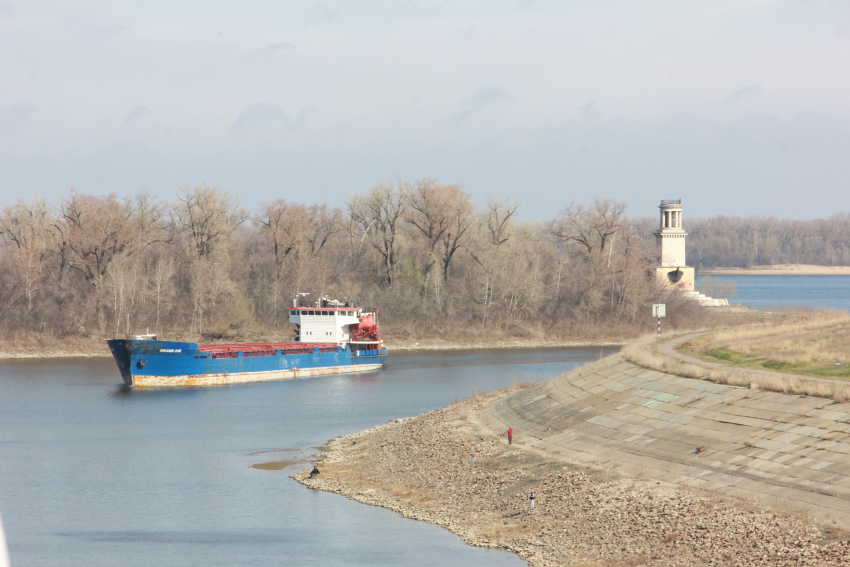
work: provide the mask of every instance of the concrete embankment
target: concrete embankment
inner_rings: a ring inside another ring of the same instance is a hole
[[[665,566],[728,565],[772,567],[778,565],[840,566],[850,564],[850,535],[840,524],[847,524],[848,482],[847,422],[850,406],[822,399],[782,395],[691,380],[645,370],[616,355],[523,390],[479,395],[451,406],[332,440],[326,446],[320,474],[311,480],[307,471],[292,476],[311,488],[338,493],[367,504],[385,507],[411,518],[444,526],[471,544],[514,551],[534,567],[573,565],[646,565]],[[509,446],[504,434],[509,425],[515,429],[514,444]],[[536,509],[530,509],[530,491],[536,491]]]
[[[620,472],[746,498],[756,498],[765,505],[801,512],[850,526],[850,403],[838,403],[826,399],[753,390],[678,377],[642,368],[615,355],[522,391],[493,404],[482,411],[479,418],[490,430],[501,431],[512,426],[530,447],[542,449],[574,462],[610,467]]]

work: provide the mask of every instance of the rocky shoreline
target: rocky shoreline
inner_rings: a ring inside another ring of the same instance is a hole
[[[822,526],[800,515],[761,510],[753,503],[639,478],[620,477],[608,471],[576,466],[547,453],[522,447],[522,432],[515,432],[514,445],[508,446],[503,435],[490,432],[475,419],[480,408],[509,392],[503,391],[423,414],[332,440],[325,446],[320,475],[310,480],[307,470],[292,477],[310,488],[337,493],[366,504],[385,507],[407,517],[444,526],[472,545],[513,551],[534,567],[565,565],[622,565],[693,566],[698,565],[825,566],[850,564],[850,535],[835,526]],[[529,493],[536,491],[536,510],[530,510]]]

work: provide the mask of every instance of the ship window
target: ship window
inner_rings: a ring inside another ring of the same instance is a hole
[[[306,314],[310,315],[314,315],[314,311],[308,311],[308,313]]]

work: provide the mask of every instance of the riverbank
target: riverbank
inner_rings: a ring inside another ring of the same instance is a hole
[[[621,338],[620,339],[589,341],[575,341],[556,339],[551,340],[541,339],[510,339],[461,342],[438,339],[411,341],[385,341],[389,352],[465,350],[555,348],[582,347],[601,347],[622,346],[629,343],[631,339]],[[42,342],[36,339],[0,342],[0,360],[14,360],[68,358],[113,358],[106,344],[105,340],[77,339],[65,341]]]
[[[398,352],[409,351],[471,350],[502,349],[518,348],[522,349],[543,348],[596,347],[603,347],[622,346],[629,343],[635,339],[627,338],[618,338],[607,340],[584,341],[555,339],[529,339],[511,338],[513,339],[489,340],[481,340],[464,342],[458,341],[450,341],[438,339],[413,341],[385,341],[389,350]]]
[[[721,275],[850,275],[850,266],[827,266],[811,265],[789,264],[777,264],[779,265],[755,266],[748,268],[727,267],[701,268],[698,275],[714,276]]]
[[[4,341],[0,341],[0,360],[29,360],[71,358],[112,358],[111,353],[104,340],[75,337],[61,340],[30,338]]]
[[[593,414],[563,407],[567,414],[552,414],[545,402],[555,391],[542,394],[539,385],[506,399],[509,392],[499,392],[329,441],[319,476],[311,480],[302,472],[293,478],[312,488],[338,493],[363,503],[389,508],[407,517],[444,526],[472,545],[514,551],[533,566],[574,565],[691,565],[714,564],[745,565],[846,565],[850,560],[850,535],[832,522],[821,525],[800,513],[804,510],[768,511],[754,500],[743,500],[719,491],[703,492],[652,477],[649,471],[635,475],[617,474],[617,451],[598,441],[586,450],[609,454],[594,466],[584,466],[569,458],[568,444],[594,432],[602,435],[601,418],[586,419]],[[517,397],[530,399],[515,410],[532,421],[526,424],[515,423],[514,445],[508,446],[502,430],[494,434],[480,419],[498,405],[505,409]],[[716,442],[710,442],[676,458],[716,460]],[[741,443],[742,450],[770,458],[756,438]],[[622,405],[628,392],[624,399],[611,401],[598,410],[612,411]],[[736,468],[752,478],[758,471],[738,463]],[[682,468],[691,471],[700,487],[699,465]],[[536,494],[536,509],[531,511],[528,498],[532,489]],[[529,429],[531,422],[540,422],[540,431]],[[615,431],[616,445],[627,441]],[[659,426],[657,443],[662,444],[663,427]],[[562,446],[551,444],[560,433]],[[645,447],[641,441],[635,441],[631,447]],[[778,506],[782,490],[773,496]],[[656,445],[646,444],[645,452]]]

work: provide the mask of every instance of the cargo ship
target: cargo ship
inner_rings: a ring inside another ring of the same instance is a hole
[[[206,345],[193,343],[158,340],[155,335],[141,335],[125,339],[114,339],[107,342],[126,386],[185,386],[218,385],[297,378],[321,375],[366,372],[380,369],[388,354],[381,338],[377,309],[364,310],[347,303],[322,299],[313,306],[294,306],[289,308],[289,320],[296,325],[297,335],[293,342],[280,342]]]

